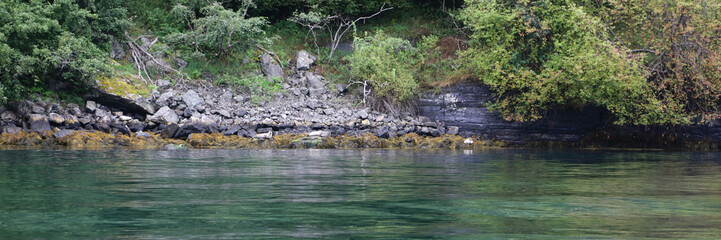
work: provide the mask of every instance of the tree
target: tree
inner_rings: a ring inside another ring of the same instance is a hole
[[[262,17],[256,17],[246,18],[247,9],[253,1],[246,1],[246,8],[235,11],[226,9],[217,2],[202,8],[201,13],[205,16],[197,18],[191,8],[180,4],[175,6],[172,12],[178,16],[182,17],[187,24],[189,32],[179,33],[173,34],[167,37],[173,43],[182,43],[192,47],[197,57],[208,57],[208,53],[212,58],[223,58],[233,51],[245,51],[253,47],[268,44],[269,40],[266,36],[265,32],[263,28],[267,23],[266,19]]]
[[[364,85],[364,104],[366,101],[366,97],[373,92],[375,97],[382,102],[383,107],[387,110],[391,108],[394,103],[400,103],[408,101],[414,97],[418,88],[418,84],[413,77],[412,68],[418,60],[417,50],[412,47],[410,42],[399,38],[390,37],[380,31],[373,35],[368,35],[362,38],[355,38],[354,43],[354,52],[345,59],[350,62],[351,72],[357,83]]]
[[[330,43],[330,51],[327,62],[331,61],[334,53],[342,41],[345,34],[359,22],[373,18],[383,12],[393,9],[392,7],[387,7],[384,3],[378,11],[370,15],[354,18],[353,17],[339,14],[333,15],[327,15],[316,9],[307,13],[300,13],[296,12],[293,17],[288,20],[295,22],[309,29],[309,33],[312,33],[316,47],[318,50],[317,37],[315,31],[324,29],[328,31]]]
[[[500,112],[507,120],[522,121],[533,121],[544,117],[548,109],[554,106],[593,105],[602,107],[614,114],[617,123],[649,124],[656,123],[685,123],[687,119],[678,116],[681,106],[672,104],[663,105],[653,94],[639,65],[628,56],[629,52],[611,42],[601,22],[566,0],[468,0],[459,16],[472,31],[471,47],[462,54],[470,71],[496,92],[497,100],[489,104],[490,109]]]
[[[605,22],[608,30],[614,35],[613,41],[624,47],[629,49],[645,74],[656,96],[664,105],[679,106],[679,114],[686,119],[703,122],[721,118],[719,100],[721,94],[721,33],[721,5],[718,1],[700,0],[638,0],[622,1],[588,0],[579,2]]]

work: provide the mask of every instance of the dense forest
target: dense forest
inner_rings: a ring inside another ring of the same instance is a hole
[[[468,80],[486,83],[498,96],[489,106],[510,121],[533,121],[541,118],[552,108],[593,106],[607,110],[618,124],[647,125],[669,125],[704,123],[721,118],[721,2],[714,0],[409,0],[282,0],[255,1],[251,0],[125,0],[68,0],[40,1],[3,0],[0,5],[0,102],[19,100],[34,95],[65,101],[78,101],[85,90],[99,82],[122,82],[134,86],[126,90],[142,95],[152,90],[157,79],[169,79],[175,84],[241,85],[259,91],[278,89],[279,80],[259,77],[259,54],[269,53],[283,66],[289,65],[295,53],[304,49],[318,57],[316,71],[335,82],[353,85],[374,106],[382,110],[410,104],[421,90],[441,87]]]

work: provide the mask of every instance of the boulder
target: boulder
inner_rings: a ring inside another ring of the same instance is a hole
[[[182,101],[184,102],[186,106],[191,107],[191,108],[204,102],[203,98],[201,98],[198,94],[198,93],[193,90],[189,90],[181,96]]]
[[[29,118],[30,130],[34,132],[39,132],[50,131],[52,130],[49,122],[46,116],[38,114],[31,114]]]
[[[94,113],[98,107],[96,102],[94,101],[88,101],[86,102],[86,106],[85,108],[86,112],[90,113]]]
[[[56,113],[51,113],[48,115],[48,119],[51,124],[56,125],[62,125],[65,121],[64,117]]]
[[[316,59],[317,58],[313,56],[303,49],[302,51],[298,52],[296,59],[296,69],[299,70],[309,70],[310,68],[314,63]]]
[[[160,134],[161,137],[166,138],[171,138],[175,136],[178,131],[180,127],[177,124],[173,123],[174,124],[170,124],[164,128]]]
[[[157,81],[156,82],[156,87],[161,90],[163,90],[169,88],[171,86],[171,82],[167,80],[161,79]]]
[[[64,129],[65,130],[61,130],[54,134],[53,133],[53,137],[58,138],[62,138],[71,135],[75,132],[74,130],[70,130]]]
[[[459,132],[459,128],[456,126],[452,126],[448,127],[447,135],[448,134],[453,135],[457,135]]]
[[[99,107],[96,105],[89,106],[91,102],[95,103],[96,102],[110,108],[117,109],[126,113],[131,113],[143,116],[155,113],[155,109],[148,100],[138,95],[134,95],[122,96],[111,93],[97,87],[93,87],[85,96],[84,99],[90,100],[86,105],[87,111],[91,114],[93,108]]]
[[[262,54],[260,59],[261,63],[261,68],[262,72],[268,77],[273,78],[279,77],[277,78],[283,78],[284,76],[283,70],[281,66],[274,60],[272,56],[266,53]]]
[[[229,128],[222,132],[222,134],[227,135],[234,135],[240,131],[242,130],[242,128],[241,126],[236,124],[237,125],[231,125]]]
[[[179,128],[177,132],[175,133],[174,138],[187,138],[190,134],[199,133],[208,133],[213,132],[211,125],[208,125],[200,123],[188,123],[190,124],[185,124]]]
[[[362,119],[366,119],[368,118],[368,114],[366,110],[364,109],[362,110],[361,110],[357,112],[357,116]]]
[[[121,59],[125,58],[126,54],[123,45],[116,40],[114,38],[111,43],[111,47],[110,56],[112,59]]]
[[[18,119],[16,115],[13,112],[9,111],[5,111],[0,114],[0,119],[4,121],[17,121]]]
[[[16,134],[19,133],[22,129],[14,125],[8,125],[0,127],[2,130],[0,133]]]
[[[166,106],[160,108],[154,115],[150,117],[150,120],[157,123],[163,123],[174,124],[178,122],[179,121],[179,117],[177,115],[173,110]]]
[[[308,89],[308,95],[313,96],[319,96],[324,94],[328,91],[325,87],[324,79],[322,76],[313,74],[309,74],[307,77],[306,86]]]

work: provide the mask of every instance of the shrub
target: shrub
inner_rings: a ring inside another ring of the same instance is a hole
[[[609,41],[610,37],[598,19],[588,15],[581,9],[566,1],[469,0],[459,16],[472,31],[471,46],[462,56],[467,67],[497,94],[497,100],[488,106],[492,109],[498,111],[508,120],[521,121],[532,121],[542,118],[550,107],[566,105],[593,105],[603,107],[615,115],[617,124],[683,123],[689,120],[678,115],[679,105],[662,105],[654,96],[639,65],[627,56],[627,52]]]
[[[401,102],[409,100],[416,94],[418,85],[414,78],[411,70],[412,62],[417,61],[415,49],[411,45],[409,41],[398,38],[389,37],[381,31],[373,35],[367,35],[362,38],[355,38],[354,43],[354,52],[345,58],[350,62],[351,74],[355,79],[368,82],[372,86],[376,96],[393,99]]]

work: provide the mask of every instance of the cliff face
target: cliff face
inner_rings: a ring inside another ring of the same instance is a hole
[[[464,83],[445,88],[439,93],[426,93],[420,100],[420,114],[430,118],[431,120],[445,122],[447,126],[458,126],[461,133],[495,138],[517,144],[521,144],[533,141],[579,141],[585,133],[602,128],[605,124],[603,111],[592,108],[587,108],[582,110],[568,109],[550,111],[546,117],[540,121],[523,123],[506,121],[498,113],[489,111],[486,103],[494,98],[492,91],[486,86],[480,84]]]

